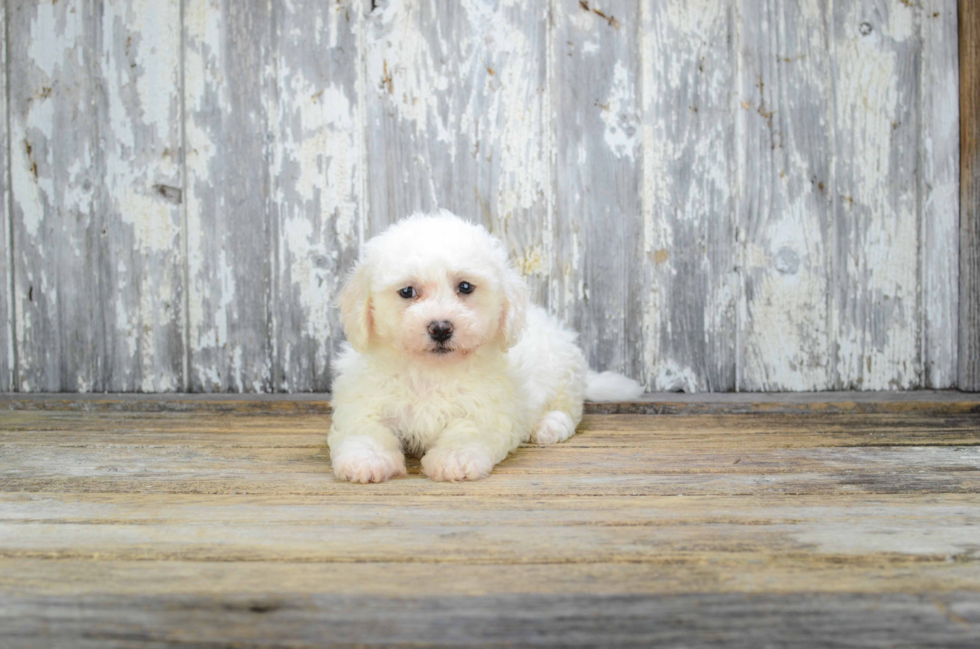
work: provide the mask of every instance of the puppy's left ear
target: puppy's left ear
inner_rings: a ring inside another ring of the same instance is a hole
[[[348,341],[356,351],[361,352],[365,351],[369,343],[373,327],[372,307],[370,296],[370,280],[366,267],[363,263],[358,263],[348,276],[337,301],[341,312],[341,320]]]
[[[500,317],[499,330],[504,351],[508,350],[517,343],[525,327],[525,316],[529,301],[529,292],[525,281],[515,269],[508,267],[504,273],[503,288],[504,299]]]

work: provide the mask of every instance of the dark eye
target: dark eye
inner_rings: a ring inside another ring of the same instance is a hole
[[[473,285],[468,282],[464,281],[459,284],[457,288],[458,292],[464,294],[468,294],[472,293],[475,288]]]
[[[398,292],[401,297],[405,299],[410,299],[416,297],[416,292],[414,287],[406,287],[399,290]]]

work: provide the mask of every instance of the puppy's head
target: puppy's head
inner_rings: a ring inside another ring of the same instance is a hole
[[[353,270],[339,298],[342,320],[348,340],[357,351],[366,352],[378,346],[435,362],[449,362],[460,359],[486,345],[496,345],[505,350],[516,344],[524,325],[524,314],[528,299],[525,282],[509,264],[504,246],[482,227],[470,224],[446,211],[433,215],[414,215],[395,224],[365,245],[361,261]]]

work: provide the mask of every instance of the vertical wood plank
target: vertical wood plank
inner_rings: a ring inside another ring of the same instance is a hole
[[[980,5],[963,0],[959,4],[958,17],[959,51],[960,129],[961,165],[960,169],[959,292],[958,384],[960,390],[980,391]]]
[[[743,286],[740,297],[740,390],[754,391],[830,390],[834,374],[827,360],[832,350],[829,309],[832,198],[833,106],[830,91],[830,59],[828,51],[828,12],[824,0],[768,0],[739,2],[738,154],[739,224]]]
[[[193,391],[265,392],[273,389],[274,343],[274,257],[277,251],[275,225],[270,216],[270,97],[274,97],[270,7],[265,3],[201,0],[186,0],[184,11],[186,190],[186,235],[187,239],[189,388]]]
[[[102,283],[108,227],[98,200],[103,171],[99,137],[99,19],[94,1],[67,0],[56,3],[9,3],[9,70],[18,72],[9,81],[12,196],[16,286],[14,290],[20,389],[24,391],[100,391],[104,389],[107,288]]]
[[[0,106],[2,106],[2,121],[0,121],[0,154],[4,163],[0,166],[0,235],[0,285],[3,291],[3,299],[0,299],[0,392],[11,391],[15,388],[14,374],[15,368],[13,321],[13,264],[12,253],[9,178],[10,165],[8,129],[9,120],[7,94],[7,68],[6,3],[1,3],[0,8],[0,35],[4,40],[0,50]]]
[[[15,291],[21,390],[27,391],[153,391],[178,389],[181,383],[181,286],[179,241],[179,3],[124,0],[96,3],[79,1],[15,6],[8,45],[15,75],[11,80],[12,185],[14,211]]]
[[[274,3],[276,74],[278,81],[272,176],[274,213],[278,232],[276,326],[277,369],[274,384],[276,390],[290,392],[327,391],[330,383],[330,360],[344,336],[333,302],[347,270],[356,261],[364,204],[361,190],[363,169],[359,157],[364,135],[357,86],[359,59],[358,29],[363,7],[361,3],[302,0],[294,3]]]
[[[366,99],[369,166],[368,177],[370,210],[365,228],[365,238],[377,233],[390,223],[417,210],[448,209],[472,221],[483,223],[509,245],[511,254],[530,283],[534,297],[540,302],[547,300],[547,280],[552,252],[549,215],[553,190],[547,71],[548,3],[544,0],[510,2],[435,0],[373,2],[366,32]]]
[[[642,4],[643,130],[643,265],[634,275],[644,296],[642,316],[645,349],[638,355],[645,369],[647,387],[654,390],[726,391],[735,389],[738,285],[733,188],[735,155],[733,90],[735,81],[732,7],[727,3],[690,3],[685,0],[647,0]]]
[[[920,230],[917,174],[919,125],[917,111],[919,87],[919,57],[917,13],[913,3],[881,3],[870,0],[855,0],[834,6],[832,46],[836,140],[834,304],[831,312],[837,335],[836,364],[838,389],[907,389],[921,384],[919,309]]]
[[[107,0],[101,3],[101,46],[97,51],[100,112],[97,133],[103,172],[98,191],[100,210],[105,224],[101,239],[104,250],[100,277],[105,323],[105,390],[116,392],[163,392],[180,390],[183,383],[183,282],[180,240],[182,188],[181,165],[180,0]]]
[[[554,90],[557,126],[555,254],[551,308],[577,332],[592,368],[622,372],[627,370],[630,272],[638,260],[633,259],[634,245],[640,233],[642,171],[639,78],[639,6],[626,0],[562,0],[557,5],[554,43],[555,71]]]
[[[919,120],[921,130],[919,148],[919,186],[921,217],[921,302],[922,388],[949,389],[956,384],[957,357],[959,197],[959,124],[956,0],[923,0],[920,5],[921,57]]]

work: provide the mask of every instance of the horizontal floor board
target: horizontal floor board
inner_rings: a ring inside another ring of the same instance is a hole
[[[586,412],[597,414],[670,414],[693,415],[699,414],[796,413],[904,413],[959,414],[980,412],[980,394],[946,390],[917,390],[913,391],[867,391],[767,393],[649,393],[632,402],[585,404]],[[0,393],[0,409],[17,410],[73,410],[91,412],[223,412],[288,414],[293,413],[324,414],[330,412],[330,394],[102,394],[98,393],[50,394]]]
[[[169,646],[184,643],[197,646],[313,647],[318,646],[411,646],[482,647],[653,646],[796,647],[975,647],[980,640],[980,593],[968,591],[938,594],[857,594],[813,593],[752,595],[708,593],[677,595],[512,594],[459,597],[364,597],[319,594],[293,597],[288,593],[265,596],[87,596],[83,608],[75,598],[0,597],[0,620],[8,647],[36,647],[39,640],[47,645],[81,647]]]
[[[702,447],[744,445],[775,447],[784,446],[971,444],[980,443],[980,415],[911,415],[876,414],[872,415],[705,415],[678,417],[660,417],[641,415],[586,415],[577,434],[562,446],[657,445]],[[196,415],[185,413],[152,413],[141,416],[115,413],[13,412],[0,415],[0,444],[21,443],[25,444],[64,443],[91,444],[149,443],[162,444],[232,444],[258,446],[325,445],[330,416],[291,415],[287,416]]]
[[[877,554],[864,561],[827,556],[826,560],[808,560],[799,556],[749,557],[719,554],[709,559],[620,563],[478,564],[386,562],[350,562],[336,563],[237,561],[146,561],[8,558],[0,557],[0,597],[87,597],[91,595],[162,596],[180,595],[225,597],[239,595],[257,596],[268,599],[320,594],[401,597],[468,596],[492,594],[595,594],[776,593],[945,593],[980,590],[980,561],[942,561],[892,554]]]
[[[558,446],[522,446],[483,482],[439,484],[421,476],[418,459],[409,459],[409,475],[380,485],[350,485],[332,477],[326,440],[330,405],[322,399],[82,398],[0,399],[0,470],[0,621],[6,646],[167,646],[174,644],[292,646],[376,641],[385,645],[526,646],[699,644],[756,647],[776,639],[786,646],[976,646],[980,632],[980,415],[969,398],[938,392],[929,399],[759,399],[723,398],[704,409],[687,397],[618,408],[634,414],[588,414],[577,436]]]
[[[317,503],[301,498],[140,495],[112,496],[3,494],[0,499],[0,556],[98,559],[103,560],[290,561],[322,562],[387,561],[442,563],[565,563],[710,561],[729,555],[758,555],[759,559],[807,555],[809,560],[883,562],[892,554],[900,560],[980,561],[976,540],[980,511],[973,496],[912,496],[817,498],[646,498],[542,499],[518,504],[507,498],[406,498],[365,508],[362,500],[348,497]]]

